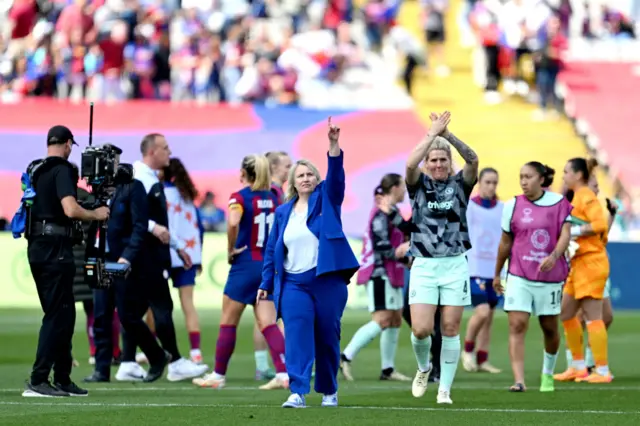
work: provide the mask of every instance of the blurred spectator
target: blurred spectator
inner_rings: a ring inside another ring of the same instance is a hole
[[[567,40],[562,31],[562,26],[560,18],[556,16],[552,16],[546,23],[546,29],[540,33],[539,46],[535,53],[534,60],[536,67],[536,81],[539,99],[539,110],[535,112],[537,119],[544,119],[547,113],[547,105],[550,100],[553,104],[554,109],[552,114],[558,116],[561,108],[555,93],[555,89],[557,77],[562,67],[562,56],[567,47]]]
[[[446,65],[444,45],[446,40],[445,14],[449,6],[448,0],[422,0],[423,24],[425,32],[426,40],[429,46],[430,56],[436,65],[435,69],[436,75],[443,77],[450,75],[450,68]]]
[[[598,12],[594,12],[592,0],[487,0],[477,0],[468,18],[476,36],[477,52],[474,56],[474,80],[486,90],[485,100],[490,104],[501,102],[500,89],[510,96],[519,95],[530,101],[538,103],[543,110],[550,100],[554,100],[555,80],[557,72],[550,69],[562,68],[562,53],[568,49],[571,40],[576,38],[624,40],[635,37],[635,25],[628,15],[616,9],[609,3],[597,3]],[[559,56],[550,60],[548,52],[556,52],[558,47],[560,52]],[[549,38],[550,23],[559,29]],[[535,120],[545,116],[539,109],[534,115]]]
[[[209,190],[198,208],[205,231],[210,232],[221,232],[225,230],[226,220],[224,211],[215,205],[215,195]]]
[[[26,96],[56,96],[62,99],[80,100],[84,98],[114,102],[130,99],[158,99],[179,101],[216,102],[257,102],[269,105],[281,104],[339,102],[370,104],[368,97],[374,87],[394,88],[394,76],[381,77],[381,60],[370,50],[380,46],[385,30],[394,19],[400,5],[400,0],[370,0],[359,14],[352,0],[215,1],[211,0],[56,0],[47,8],[39,8],[34,0],[15,0],[8,13],[8,24],[1,27],[8,36],[0,39],[0,96],[6,101],[14,101]]]

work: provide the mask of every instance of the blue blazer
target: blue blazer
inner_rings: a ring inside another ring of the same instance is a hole
[[[343,164],[344,158],[342,150],[338,157],[328,156],[328,168],[326,179],[319,183],[309,199],[307,225],[309,229],[319,240],[318,262],[316,269],[316,276],[332,273],[340,274],[347,285],[352,276],[359,268],[359,263],[342,229],[341,214],[341,206],[343,202],[345,193],[345,174]],[[273,294],[277,310],[284,277],[284,262],[288,253],[284,243],[284,233],[292,210],[298,197],[296,197],[276,209],[274,222],[269,234],[263,265],[261,289]]]

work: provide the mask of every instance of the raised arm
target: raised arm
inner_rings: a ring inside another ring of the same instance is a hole
[[[281,216],[276,213],[274,222],[270,230],[264,257],[262,273],[262,280],[259,288],[269,293],[273,293],[275,272],[274,257],[276,243],[279,237],[279,217]]]
[[[465,164],[463,170],[463,179],[468,186],[473,187],[477,181],[479,163],[477,154],[467,145],[455,136],[452,132],[446,131],[443,136],[457,151],[464,160]]]
[[[337,206],[341,206],[344,199],[346,185],[345,180],[344,163],[343,165],[344,156],[339,144],[340,128],[331,124],[331,117],[328,118],[328,136],[329,140],[328,163],[328,167],[325,186],[326,184],[327,193],[332,203]]]
[[[411,152],[407,161],[406,170],[406,182],[409,186],[413,186],[418,182],[421,173],[419,168],[420,164],[426,157],[429,146],[435,139],[439,135],[445,131],[450,121],[450,112],[445,112],[439,117],[432,113],[432,125],[428,133]]]

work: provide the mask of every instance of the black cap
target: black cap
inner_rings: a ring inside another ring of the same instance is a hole
[[[60,125],[56,125],[51,128],[48,132],[47,139],[47,145],[63,144],[70,140],[71,140],[73,145],[78,145],[75,141],[72,133],[67,127]]]

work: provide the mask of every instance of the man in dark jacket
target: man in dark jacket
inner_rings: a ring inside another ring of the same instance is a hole
[[[159,345],[142,318],[148,307],[147,298],[140,283],[146,279],[141,274],[144,270],[144,257],[142,253],[147,232],[148,220],[148,210],[144,185],[139,180],[133,180],[133,170],[131,165],[120,164],[116,181],[123,182],[117,185],[114,195],[110,202],[111,214],[108,223],[106,246],[106,261],[131,264],[131,272],[126,279],[116,280],[109,289],[94,290],[94,332],[96,347],[96,361],[94,374],[86,378],[84,382],[110,382],[110,370],[112,355],[111,325],[115,306],[118,310],[120,320],[126,333],[131,335],[148,357],[151,367],[147,375],[141,367],[140,375],[136,379],[150,382],[158,379],[162,374],[168,362],[167,354]],[[123,362],[134,361],[123,358]],[[99,245],[97,241],[91,247]]]

